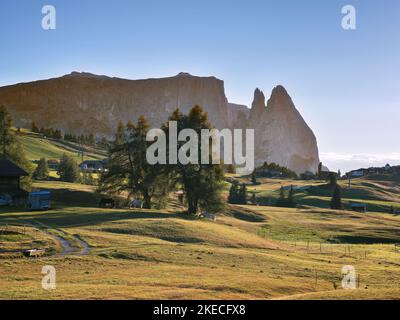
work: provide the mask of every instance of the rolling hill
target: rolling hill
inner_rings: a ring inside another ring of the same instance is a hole
[[[252,186],[248,177],[230,176],[248,184],[248,192],[256,192],[258,200],[275,201],[281,187],[297,186],[296,201],[300,204],[298,208],[278,208],[273,206],[229,205],[212,221],[184,215],[182,207],[172,195],[166,209],[161,210],[125,209],[101,209],[97,207],[99,199],[94,187],[56,181],[34,182],[34,188],[52,190],[53,209],[45,212],[34,212],[18,209],[0,209],[0,299],[314,299],[400,299],[400,289],[400,216],[387,213],[384,209],[391,204],[398,204],[400,200],[398,183],[389,179],[354,179],[351,188],[346,190],[346,181],[341,181],[346,201],[371,203],[368,214],[327,209],[330,193],[324,181],[309,181],[278,179],[259,179],[260,185]],[[24,132],[18,137],[30,159],[34,160],[44,155],[56,158],[64,152],[77,153],[78,147]],[[41,290],[40,284],[43,276],[40,271],[43,265],[54,265],[57,272],[57,289],[52,291]],[[356,290],[342,290],[342,267],[354,266],[358,276]],[[47,255],[36,259],[23,258],[21,251],[30,248],[46,248]],[[94,158],[103,156],[102,150],[88,150],[88,155]],[[225,193],[230,188],[227,182]]]

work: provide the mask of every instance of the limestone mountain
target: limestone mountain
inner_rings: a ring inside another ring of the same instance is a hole
[[[319,156],[316,137],[296,108],[293,102],[284,87],[278,86],[273,90],[270,98],[265,106],[264,94],[257,89],[255,93],[255,97],[248,121],[247,127],[255,129],[255,143],[256,147],[255,154],[256,164],[261,165],[262,159],[266,159],[269,163],[274,162],[289,168],[298,173],[302,173],[306,171],[315,172],[319,162]]]
[[[229,103],[225,95],[224,82],[214,77],[196,77],[184,72],[172,77],[157,79],[129,80],[85,73],[74,72],[65,76],[51,79],[0,87],[0,105],[6,105],[13,115],[17,126],[29,128],[33,120],[40,127],[51,127],[60,129],[65,132],[77,134],[93,132],[99,135],[111,136],[119,121],[135,120],[143,114],[152,126],[157,126],[166,121],[169,115],[178,107],[186,114],[194,105],[200,105],[209,115],[211,123],[219,129],[226,128],[254,128],[256,132],[255,154],[257,163],[274,162],[288,167],[299,173],[307,171],[316,172],[319,160],[316,138],[295,107],[291,99],[283,87],[278,87],[273,90],[272,95],[266,106],[264,94],[260,90],[256,90],[253,104],[250,110],[246,106]]]

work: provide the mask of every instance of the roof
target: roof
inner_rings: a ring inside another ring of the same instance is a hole
[[[350,206],[353,207],[363,207],[363,208],[367,206],[367,204],[354,203],[350,203]]]
[[[101,160],[87,160],[83,161],[80,165],[95,164],[99,164],[103,165],[103,161]]]
[[[3,177],[14,177],[27,176],[29,175],[26,171],[19,167],[9,160],[5,159],[1,159],[0,162],[0,176]]]
[[[26,191],[21,189],[15,188],[4,188],[0,187],[0,195],[3,194],[9,195],[13,197],[24,196],[28,196],[29,192]]]

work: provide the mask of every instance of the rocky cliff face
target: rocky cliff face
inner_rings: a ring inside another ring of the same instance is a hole
[[[316,171],[319,161],[317,145],[315,137],[297,110],[283,87],[278,87],[273,90],[271,97],[266,107],[264,94],[257,88],[251,111],[245,106],[228,103],[224,90],[224,82],[214,77],[197,77],[182,73],[174,77],[158,79],[130,80],[74,72],[69,75],[58,78],[14,85],[0,88],[0,104],[7,106],[12,113],[18,126],[29,128],[33,120],[40,127],[51,127],[77,134],[93,132],[103,135],[111,136],[118,122],[136,119],[143,114],[154,127],[166,121],[169,115],[178,107],[186,114],[196,103],[208,112],[211,123],[218,128],[252,128],[256,130],[255,154],[257,163],[261,165],[264,161],[273,162],[289,167],[299,173],[307,171]]]
[[[315,135],[306,123],[296,108],[292,100],[286,91],[281,85],[273,89],[270,99],[265,107],[265,101],[264,94],[257,89],[255,95],[253,106],[251,110],[247,127],[255,129],[255,153],[256,165],[261,165],[264,158],[269,163],[274,162],[289,168],[298,173],[303,173],[307,171],[316,172],[319,162],[319,154]]]

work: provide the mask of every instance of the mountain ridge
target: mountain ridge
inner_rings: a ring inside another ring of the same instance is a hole
[[[60,129],[65,132],[78,134],[91,132],[111,137],[119,121],[135,120],[143,114],[152,126],[160,126],[178,106],[185,114],[195,105],[200,105],[209,115],[210,121],[217,129],[228,128],[255,129],[256,142],[255,147],[256,163],[273,162],[283,165],[299,173],[307,171],[316,172],[319,160],[316,138],[294,105],[292,100],[283,85],[275,87],[267,103],[263,92],[259,89],[255,90],[252,108],[229,102],[225,94],[224,81],[213,76],[205,77],[196,76],[183,72],[171,77],[133,80],[75,71],[64,76],[0,87],[0,104],[6,105],[13,115],[17,126],[29,127],[33,120],[40,127],[51,127]]]

